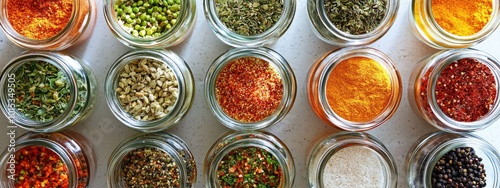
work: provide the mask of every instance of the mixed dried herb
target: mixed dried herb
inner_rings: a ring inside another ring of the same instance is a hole
[[[325,0],[324,5],[325,13],[336,28],[342,31],[350,34],[357,35],[368,33],[372,31],[377,27],[378,27],[384,18],[387,12],[387,0]]]

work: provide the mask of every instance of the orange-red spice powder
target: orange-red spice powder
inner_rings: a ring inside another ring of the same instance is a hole
[[[278,107],[282,99],[283,93],[283,85],[281,77],[274,67],[273,67],[266,61],[262,59],[254,57],[242,57],[227,64],[221,71],[217,77],[215,86],[216,92],[216,97],[223,111],[232,118],[242,122],[256,122],[264,119],[273,114]]]
[[[73,0],[7,0],[7,13],[8,19],[15,31],[24,36],[31,39],[41,40],[53,37],[66,27],[70,20],[73,8]]]

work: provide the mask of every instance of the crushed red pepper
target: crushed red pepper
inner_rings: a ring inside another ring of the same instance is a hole
[[[442,70],[437,80],[435,91],[436,100],[441,110],[449,117],[457,121],[468,122],[479,120],[490,111],[496,99],[496,81],[494,76],[488,66],[475,59],[467,58],[463,58],[450,64]],[[422,80],[421,90],[420,94],[423,101],[427,101],[427,90],[429,71]],[[423,107],[428,111],[431,111],[428,104]]]
[[[38,188],[42,187],[61,188],[66,188],[69,186],[68,173],[67,167],[61,159],[60,156],[53,151],[45,147],[39,146],[28,146],[22,148],[15,153],[15,181],[15,188]]]
[[[7,11],[8,19],[15,31],[24,36],[31,39],[41,40],[53,37],[66,27],[71,17],[73,6],[73,0],[7,0]]]
[[[240,147],[231,151],[223,157],[217,168],[217,174],[219,185],[224,188],[232,188],[263,187],[270,188],[277,187],[280,185],[283,173],[280,164],[273,155],[264,149],[251,146],[249,147]]]
[[[217,77],[215,86],[216,90],[216,97],[223,111],[229,116],[241,122],[256,122],[264,119],[274,113],[278,107],[282,99],[283,93],[283,85],[282,80],[278,72],[265,60],[255,57],[243,57],[232,61],[223,68]]]

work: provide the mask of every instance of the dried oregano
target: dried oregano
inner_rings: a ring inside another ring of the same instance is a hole
[[[357,35],[368,33],[372,31],[377,27],[378,27],[384,18],[387,12],[387,0],[324,0],[324,6],[325,12],[330,20],[336,28],[342,31],[350,34]]]

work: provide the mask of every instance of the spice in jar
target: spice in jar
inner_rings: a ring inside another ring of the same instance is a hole
[[[381,114],[389,103],[392,94],[391,83],[391,79],[389,74],[385,67],[375,60],[367,57],[358,56],[351,57],[340,62],[335,66],[327,78],[326,91],[326,98],[331,109],[340,117],[349,121],[360,122],[366,122],[372,120]]]
[[[232,118],[242,122],[254,122],[261,121],[275,112],[281,102],[284,90],[281,76],[274,67],[269,64],[266,60],[255,57],[242,57],[228,63],[221,71],[216,78],[215,89],[216,97],[220,106],[225,113]]]
[[[368,33],[372,31],[379,26],[382,21],[386,15],[387,11],[387,0],[364,0],[348,1],[328,0],[324,0],[324,9],[327,16],[332,24],[338,29],[344,32],[355,35],[359,35]]]
[[[493,8],[493,4],[492,0],[478,0],[472,1],[450,0],[431,0],[431,9],[435,20],[441,28],[450,33],[455,35],[464,36],[469,36],[474,34],[478,32],[488,23],[492,16]]]
[[[179,93],[178,88],[178,82],[175,73],[164,63],[154,59],[145,58],[143,59],[136,59],[125,65],[119,73],[119,81],[116,89],[115,90],[118,96],[118,99],[122,108],[137,120],[146,121],[153,121],[165,117],[174,107],[177,101]]]
[[[66,165],[58,154],[48,148],[41,146],[27,146],[22,148],[15,153],[15,187],[54,187],[67,188],[69,187],[68,170]]]
[[[379,155],[370,149],[362,146],[349,146],[334,153],[328,160],[324,168],[322,176],[323,183],[323,187],[327,188],[348,187],[385,187],[384,167],[381,162]]]
[[[469,147],[460,147],[451,150],[445,154],[441,157],[433,168],[432,171],[431,183],[433,188],[458,187],[474,187],[478,188],[482,187],[486,187],[486,171],[483,163],[481,162],[482,158],[477,156],[473,148]]]
[[[495,101],[497,93],[496,80],[489,67],[483,63],[475,59],[469,58],[463,58],[451,63],[444,68],[437,79],[434,95],[441,111],[449,117],[457,121],[468,122],[476,121],[480,119],[490,112]],[[420,93],[422,101],[428,101],[427,94],[429,71],[421,80],[422,83]],[[424,108],[428,111],[430,111],[430,107],[428,103],[425,103]]]
[[[8,19],[15,31],[24,36],[31,39],[42,40],[50,38],[54,36],[64,29],[69,22],[73,9],[73,0],[52,0],[48,1],[30,0],[25,0],[21,1],[17,0],[7,0],[7,13]]]
[[[283,12],[284,7],[283,0],[215,0],[216,11],[220,21],[230,30],[241,35],[248,36],[261,34],[269,29],[278,22]]]
[[[169,31],[176,23],[181,10],[181,0],[116,0],[114,4],[114,8],[117,20],[122,27],[124,29],[132,35],[136,37],[146,38],[157,37]]]
[[[55,66],[47,62],[41,61],[30,61],[22,64],[15,72],[16,82],[15,88],[16,90],[15,94],[16,98],[15,104],[17,111],[25,116],[25,117],[35,121],[44,122],[48,122],[59,116],[66,110],[70,97],[69,80],[66,78],[65,73]]]
[[[172,157],[166,152],[156,148],[146,147],[142,148],[138,148],[131,151],[124,157],[121,168],[125,188],[126,187],[180,187],[179,176],[180,174],[178,166]]]
[[[262,187],[279,187],[281,182],[283,173],[280,165],[276,158],[269,152],[262,148],[250,146],[251,147],[240,147],[230,151],[230,152],[223,157],[217,168],[217,177],[220,186],[224,188]]]

